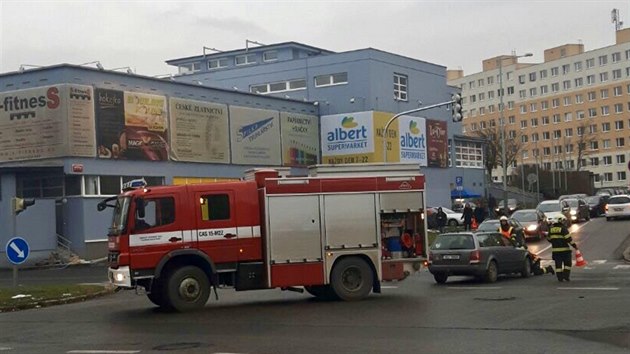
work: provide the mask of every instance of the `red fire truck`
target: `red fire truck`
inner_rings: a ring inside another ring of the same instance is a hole
[[[398,164],[365,164],[361,165],[318,165],[310,168],[308,177],[281,177],[277,169],[259,169],[250,171],[242,181],[190,185],[147,187],[134,181],[117,196],[109,198],[99,203],[98,209],[114,208],[113,219],[108,235],[108,275],[112,284],[124,289],[132,289],[144,293],[156,305],[181,311],[204,307],[213,289],[232,286],[236,291],[278,288],[285,290],[306,291],[317,297],[356,300],[366,297],[371,291],[379,294],[381,281],[404,279],[409,273],[418,270],[426,255],[425,180],[416,165]]]

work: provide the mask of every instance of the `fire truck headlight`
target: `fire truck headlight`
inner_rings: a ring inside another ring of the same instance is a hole
[[[116,273],[115,275],[117,283],[118,282],[122,282],[124,279],[124,274],[120,273]]]

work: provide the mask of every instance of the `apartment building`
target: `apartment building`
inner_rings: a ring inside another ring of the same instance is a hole
[[[585,52],[583,44],[568,44],[544,50],[544,63],[521,63],[517,55],[500,56],[484,60],[482,72],[464,76],[461,70],[449,70],[449,84],[461,88],[464,102],[463,134],[470,136],[476,136],[486,129],[497,129],[504,123],[506,139],[517,139],[521,144],[521,152],[508,170],[508,177],[519,164],[537,164],[546,170],[587,170],[592,172],[596,187],[628,187],[630,151],[630,28],[616,31],[616,44]],[[504,180],[500,168],[493,172],[493,179],[498,182]],[[500,102],[502,93],[505,110],[501,121]]]

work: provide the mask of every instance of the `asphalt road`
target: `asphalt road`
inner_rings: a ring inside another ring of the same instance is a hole
[[[615,257],[615,251],[630,233],[630,221],[607,222],[602,218],[574,227],[574,234],[589,264],[585,267],[574,269],[571,283],[558,283],[554,276],[546,275],[524,279],[517,277],[502,277],[494,284],[479,283],[465,277],[451,277],[446,285],[437,285],[426,269],[402,282],[386,284],[381,295],[372,295],[367,300],[353,303],[315,301],[310,295],[275,290],[242,292],[220,289],[218,302],[212,298],[202,311],[184,314],[163,312],[153,306],[145,297],[126,292],[82,303],[0,314],[0,352],[17,353],[372,353],[629,353],[630,347],[630,265]],[[547,252],[543,240],[529,246]]]

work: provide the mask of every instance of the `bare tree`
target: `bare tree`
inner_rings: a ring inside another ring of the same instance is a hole
[[[496,126],[474,131],[472,135],[479,137],[486,141],[485,167],[489,175],[491,175],[493,170],[499,167],[503,167],[502,162],[502,145],[501,141],[500,128]],[[506,129],[505,145],[506,153],[506,165],[508,166],[512,165],[521,154],[524,144],[521,138],[523,134],[519,132],[515,132],[512,137],[508,136],[509,130]]]
[[[577,153],[577,166],[576,170],[579,171],[583,166],[582,161],[586,156],[590,154],[590,147],[591,143],[597,141],[597,133],[586,132],[589,125],[589,121],[583,120],[577,128],[577,139],[576,143]]]

